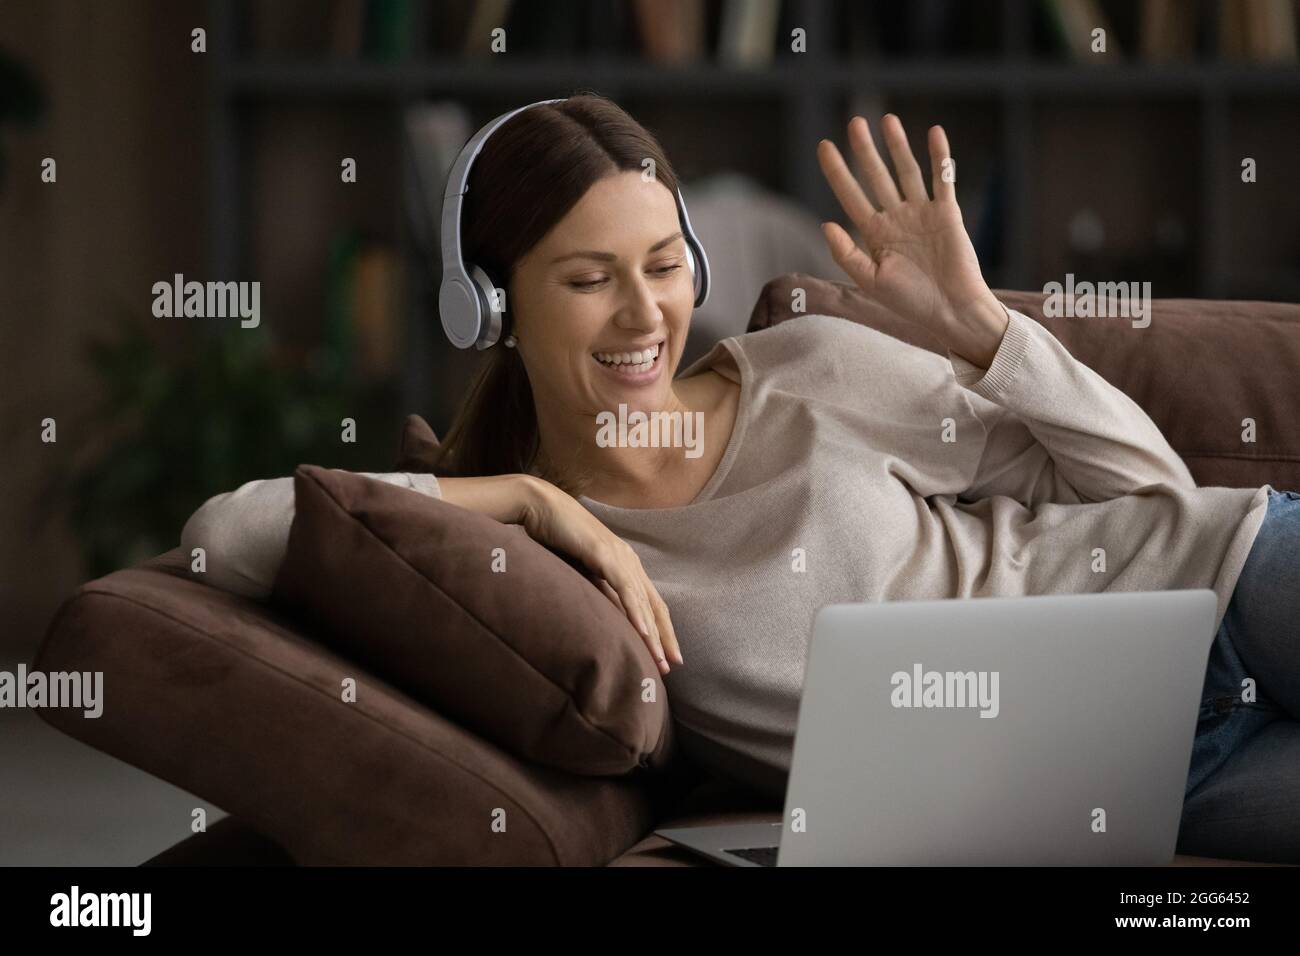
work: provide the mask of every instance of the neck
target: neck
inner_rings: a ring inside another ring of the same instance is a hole
[[[538,412],[539,440],[543,456],[558,467],[574,470],[589,479],[587,494],[596,500],[627,495],[649,498],[688,462],[682,447],[622,447],[618,445],[603,446],[598,440],[602,425],[595,414],[553,410],[548,413]],[[674,382],[665,407],[654,411],[691,415],[695,411],[683,399]],[[618,410],[611,408],[615,423],[611,430],[617,431]],[[626,413],[629,417],[633,410],[630,406]]]

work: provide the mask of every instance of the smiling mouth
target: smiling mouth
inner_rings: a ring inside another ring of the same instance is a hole
[[[644,373],[651,370],[659,360],[664,351],[663,347],[664,343],[660,342],[648,349],[632,352],[614,353],[598,352],[593,354],[593,358],[602,365],[615,371],[628,374]]]

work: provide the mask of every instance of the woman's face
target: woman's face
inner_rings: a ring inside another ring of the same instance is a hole
[[[673,193],[658,180],[643,180],[640,171],[624,171],[598,180],[560,222],[517,264],[511,283],[514,330],[540,416],[551,410],[590,416],[606,410],[617,414],[619,403],[647,412],[671,407],[672,378],[684,347],[694,301],[693,284]]]

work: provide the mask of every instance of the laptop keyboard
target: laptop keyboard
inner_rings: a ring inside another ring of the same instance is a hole
[[[776,866],[778,846],[765,846],[761,847],[726,849],[722,851],[762,866]]]

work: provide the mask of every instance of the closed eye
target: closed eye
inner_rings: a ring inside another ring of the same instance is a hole
[[[670,265],[661,267],[651,271],[659,278],[666,278],[676,271],[680,269],[682,264],[680,262]],[[600,285],[608,280],[603,278],[597,280],[593,280],[586,282],[571,282],[570,285],[575,288],[582,289],[590,289]]]

